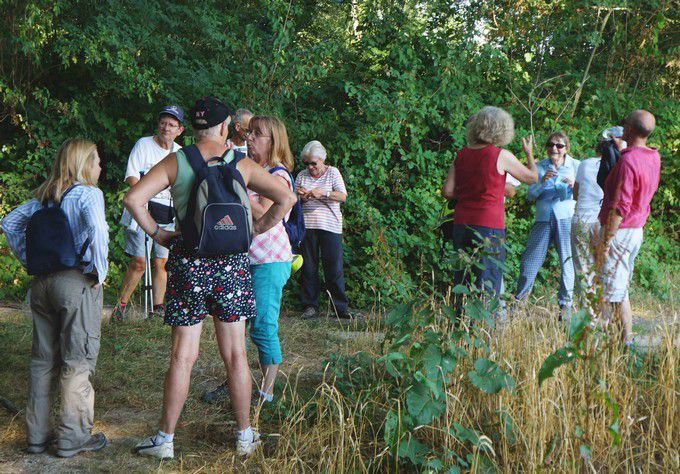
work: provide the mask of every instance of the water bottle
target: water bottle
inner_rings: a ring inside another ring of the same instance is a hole
[[[623,127],[621,126],[615,126],[604,130],[602,133],[603,138],[609,140],[613,138],[621,138],[623,135]]]

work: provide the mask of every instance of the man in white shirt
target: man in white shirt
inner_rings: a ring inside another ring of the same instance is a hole
[[[246,138],[249,132],[249,127],[250,119],[254,116],[250,110],[244,108],[240,108],[235,112],[233,125],[227,145],[232,149],[247,155],[247,151],[248,153]]]
[[[132,187],[154,166],[169,154],[182,148],[174,141],[184,130],[183,124],[184,116],[181,107],[174,105],[162,107],[158,115],[157,134],[139,139],[130,153],[124,181]],[[129,299],[137,286],[146,268],[145,256],[146,252],[145,244],[151,245],[153,241],[145,239],[144,232],[125,209],[120,222],[125,228],[125,253],[131,257],[128,268],[124,276],[118,301],[112,313],[112,320],[124,320]],[[164,310],[163,303],[167,281],[167,273],[165,267],[168,255],[168,249],[153,242],[154,261],[153,284],[153,314],[162,314]],[[162,227],[167,230],[174,230],[174,216],[170,191],[170,187],[153,197],[149,203],[149,210]]]

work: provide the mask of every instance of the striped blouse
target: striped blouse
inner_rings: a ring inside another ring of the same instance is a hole
[[[339,202],[322,197],[323,198],[302,201],[302,206],[306,229],[314,229],[323,230],[338,234],[342,234],[342,223],[343,221]],[[296,188],[303,188],[309,191],[316,188],[320,188],[325,192],[332,192],[336,191],[347,195],[347,193],[344,181],[338,169],[329,165],[324,174],[317,178],[313,178],[307,169],[300,172],[296,179]]]

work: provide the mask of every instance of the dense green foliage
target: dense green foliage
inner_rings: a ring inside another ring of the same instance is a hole
[[[350,191],[345,209],[346,272],[352,299],[359,306],[369,305],[378,293],[386,301],[425,282],[446,283],[449,273],[439,257],[439,235],[433,231],[440,205],[439,189],[454,152],[464,144],[463,120],[485,103],[506,107],[515,117],[518,137],[534,131],[540,144],[551,130],[566,129],[572,141],[572,156],[590,157],[601,129],[618,122],[629,110],[643,106],[657,115],[659,125],[651,141],[661,149],[663,164],[661,188],[653,203],[653,218],[638,265],[638,282],[663,297],[670,291],[664,275],[677,258],[678,151],[680,147],[678,89],[678,11],[671,0],[443,1],[328,0],[215,2],[112,0],[104,2],[61,0],[0,0],[0,137],[0,216],[29,196],[31,190],[45,175],[57,147],[67,136],[86,136],[97,143],[106,168],[102,181],[112,233],[110,286],[117,286],[122,270],[122,233],[117,221],[125,188],[122,179],[128,152],[139,137],[153,133],[155,111],[164,103],[179,103],[188,108],[196,97],[210,93],[260,113],[274,113],[285,119],[296,155],[307,140],[320,139],[329,150],[329,162],[340,167]],[[533,213],[521,192],[509,207],[509,264],[512,282]],[[26,278],[5,248],[0,248],[0,297],[17,296]],[[557,286],[549,276],[556,268],[553,260],[538,279]],[[519,153],[518,138],[508,148]]]

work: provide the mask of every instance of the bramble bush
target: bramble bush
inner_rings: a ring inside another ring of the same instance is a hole
[[[617,122],[631,110],[643,106],[654,112],[659,122],[651,142],[660,148],[663,161],[661,187],[652,204],[653,214],[636,270],[636,287],[662,298],[672,294],[669,282],[678,262],[678,151],[680,144],[677,49],[672,40],[672,27],[679,13],[669,5],[646,0],[612,12],[605,21],[607,2],[481,2],[358,0],[246,1],[226,7],[220,2],[54,1],[0,1],[4,13],[0,39],[0,217],[29,196],[31,190],[46,176],[57,147],[66,137],[83,136],[96,141],[105,166],[101,181],[111,232],[109,294],[116,293],[126,262],[119,219],[125,188],[122,180],[128,153],[138,138],[153,133],[156,112],[161,104],[178,103],[187,108],[200,96],[213,93],[232,105],[278,115],[286,121],[294,154],[309,140],[318,139],[329,149],[329,163],[341,168],[350,195],[344,208],[346,277],[353,305],[369,308],[379,296],[385,304],[424,284],[444,285],[451,280],[440,257],[441,242],[434,228],[441,204],[439,189],[456,150],[464,145],[463,121],[486,103],[507,108],[515,118],[518,137],[536,133],[538,158],[542,141],[551,130],[562,129],[569,133],[574,158],[590,157],[601,130]],[[512,290],[533,212],[522,191],[508,205],[508,290]],[[0,298],[21,298],[27,279],[0,242]],[[555,293],[557,262],[553,251],[538,277],[538,292]],[[398,278],[386,280],[380,259],[396,255]],[[507,147],[517,154],[521,151],[518,138]],[[189,144],[190,129],[179,141]]]

